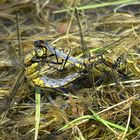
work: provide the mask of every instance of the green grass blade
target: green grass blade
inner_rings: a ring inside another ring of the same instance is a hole
[[[93,4],[82,6],[77,7],[77,10],[83,10],[96,9],[97,8],[109,6],[123,4],[129,4],[133,2],[137,2],[137,0],[116,0],[118,1],[108,2],[104,2],[103,4],[103,2],[99,4]],[[69,9],[64,9],[52,12],[55,13],[59,13],[66,12],[70,10],[74,10],[74,8],[67,8]]]
[[[71,128],[76,125],[80,124],[82,121],[82,124],[85,120],[86,121],[90,119],[92,119],[94,118],[90,115],[86,115],[84,116],[83,116],[71,121],[58,130],[59,131],[64,131]]]
[[[34,140],[37,140],[39,128],[40,116],[40,101],[41,97],[40,92],[40,88],[38,87],[36,87],[35,93],[36,107],[35,121],[35,136]]]
[[[59,131],[64,131],[71,128],[76,125],[78,125],[85,122],[86,121],[91,120],[89,119],[93,119],[104,124],[106,126],[112,131],[116,134],[118,133],[112,129],[115,128],[116,128],[124,132],[125,131],[125,127],[123,127],[119,125],[112,123],[103,119],[92,110],[90,109],[93,114],[94,115],[87,115],[83,116],[71,121],[71,122],[68,123],[58,130]]]
[[[118,129],[122,131],[125,131],[125,127],[122,127],[122,126],[112,123],[101,118],[99,115],[96,114],[94,111],[90,109],[90,110],[93,113],[93,116],[95,120],[99,121],[99,122],[103,123],[106,126],[110,129],[111,128],[112,131],[112,128],[111,127],[117,128]],[[110,127],[110,126],[112,126]]]

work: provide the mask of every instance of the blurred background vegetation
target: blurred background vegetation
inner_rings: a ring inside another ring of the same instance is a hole
[[[83,53],[81,47],[82,46],[75,14],[75,6],[77,8],[85,42],[94,59],[94,65],[92,69],[92,76],[88,76],[77,80],[66,87],[68,94],[64,94],[55,90],[51,91],[47,89],[41,89],[41,100],[40,123],[38,133],[38,140],[43,140],[47,139],[54,140],[91,140],[95,139],[104,140],[136,140],[140,139],[140,56],[140,2],[137,0],[65,0],[24,0],[20,1],[16,0],[1,0],[0,3],[0,86],[0,105],[1,110],[7,106],[10,108],[5,109],[6,115],[1,114],[0,137],[3,140],[11,140],[34,139],[35,117],[35,87],[30,85],[30,81],[20,75],[21,71],[24,67],[22,60],[33,48],[34,41],[39,40],[46,40],[57,48],[67,50],[71,48],[71,55],[77,57]],[[51,69],[47,71],[47,75],[51,75],[55,79],[57,74],[61,78],[79,70],[72,65],[68,65],[66,71],[53,73]],[[14,101],[11,107],[7,105],[6,98],[8,102]],[[11,95],[14,95],[10,98],[7,98]]]

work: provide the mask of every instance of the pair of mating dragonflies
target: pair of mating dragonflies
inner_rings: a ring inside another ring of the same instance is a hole
[[[70,75],[64,78],[60,79],[52,79],[46,76],[40,76],[33,78],[32,77],[32,82],[37,86],[45,88],[58,88],[66,85],[72,82],[77,79],[83,75],[88,74],[92,74],[92,69],[95,65],[96,61],[95,60],[95,56],[92,57],[89,50],[88,54],[89,53],[88,57],[79,59],[75,57],[70,56],[70,52],[67,54],[49,45],[47,41],[37,40],[39,41],[35,41],[34,44],[35,47],[32,53],[29,54],[29,56],[27,56],[24,62],[25,63],[27,64],[28,63],[30,64],[29,67],[27,65],[26,69],[30,71],[32,71],[32,67],[30,65],[32,65],[32,63],[36,63],[37,64],[36,67],[38,66],[38,62],[43,62],[43,61],[48,63],[48,66],[50,63],[57,64],[62,64],[62,70],[61,68],[62,72],[64,68],[65,67],[67,62],[72,64],[75,67],[79,68],[80,71]],[[98,55],[101,57],[102,61],[105,65],[109,65],[105,61],[102,55]],[[56,60],[56,62],[52,61],[50,57],[55,56]],[[116,64],[111,64],[110,63],[111,67],[115,67],[118,65]],[[62,62],[58,62],[58,58],[62,58]],[[37,72],[35,66],[33,71]],[[52,53],[48,55],[48,51]],[[30,74],[33,75],[35,74]]]
[[[28,80],[30,81],[36,86],[43,88],[50,88],[55,89],[60,88],[74,81],[87,73],[90,73],[91,71],[94,66],[94,56],[92,60],[92,58],[89,54],[87,58],[84,57],[84,58],[77,59],[76,57],[70,56],[70,50],[68,54],[67,54],[49,45],[47,41],[37,40],[39,41],[35,41],[34,44],[35,48],[26,56],[23,63],[24,63],[24,66],[19,74],[15,83],[9,94],[9,98],[7,98],[5,105],[0,111],[2,113],[8,109],[5,109],[10,107],[10,103],[13,99],[18,90],[19,86],[21,86],[24,80],[23,79],[29,79]],[[79,68],[79,72],[76,72],[72,74],[61,79],[57,79],[49,78],[48,76],[44,75],[40,75],[40,71],[38,69],[40,63],[46,63],[49,65],[50,63],[55,64],[61,64],[62,68],[61,71],[63,72],[64,67],[68,64],[66,63],[71,63],[73,66]],[[55,57],[56,59],[55,63],[53,60],[53,59],[50,58]],[[58,58],[59,58],[63,61],[62,62],[58,62]],[[22,79],[21,76],[22,77],[27,77]],[[110,47],[106,48],[109,49]],[[102,50],[105,51],[105,49]],[[9,103],[9,107],[8,105]]]

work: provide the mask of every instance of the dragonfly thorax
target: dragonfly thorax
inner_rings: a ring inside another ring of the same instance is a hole
[[[35,50],[36,56],[39,57],[46,57],[47,51],[44,47],[36,47]]]

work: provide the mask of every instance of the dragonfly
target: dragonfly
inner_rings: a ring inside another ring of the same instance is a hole
[[[60,58],[72,64],[72,65],[77,67],[81,69],[84,69],[86,64],[84,63],[84,59],[79,59],[79,60],[72,56],[68,56],[68,55],[61,51],[56,48],[55,48],[48,43],[48,41],[38,40],[34,42],[35,50],[39,52],[36,53],[40,53],[41,52],[43,56],[47,51],[49,51],[53,54],[51,55],[55,55],[55,56]]]

